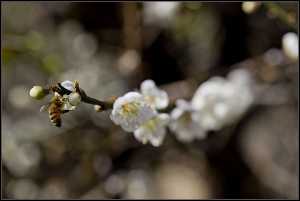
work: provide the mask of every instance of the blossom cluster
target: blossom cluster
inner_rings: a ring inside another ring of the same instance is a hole
[[[166,108],[169,103],[169,99],[167,93],[163,90],[159,89],[156,85],[153,80],[146,80],[141,83],[140,92],[142,93],[134,92],[130,92],[126,94],[122,97],[117,98],[113,105],[113,109],[111,114],[111,118],[115,124],[120,125],[125,131],[129,132],[133,132],[136,139],[144,144],[150,142],[154,146],[160,146],[162,143],[167,131],[165,126],[169,123],[170,119],[169,114],[163,113],[159,114],[157,110]]]
[[[98,106],[97,112],[106,112],[111,108],[112,109],[110,117],[115,124],[121,126],[126,132],[133,132],[136,139],[144,144],[149,143],[156,147],[162,144],[167,133],[167,127],[172,132],[179,141],[186,143],[196,140],[201,140],[206,138],[209,131],[216,131],[227,125],[234,123],[242,116],[251,104],[254,97],[251,85],[252,84],[251,77],[248,71],[244,69],[237,69],[229,73],[226,78],[215,76],[200,85],[193,96],[190,101],[179,99],[175,101],[175,105],[170,104],[167,92],[157,87],[154,81],[149,79],[142,82],[140,88],[140,92],[129,92],[121,97],[108,99],[105,103],[110,105],[109,109],[105,106]],[[48,89],[36,86],[31,89],[30,94],[33,98],[40,100],[52,92],[56,92],[52,101],[59,99],[60,103],[55,105],[61,112],[75,110],[81,101],[83,95],[87,98],[86,94],[80,91],[77,80],[74,83],[68,80],[61,83],[61,86],[72,92],[68,94],[57,93],[60,89],[53,89],[53,86]],[[170,114],[159,112],[171,109]]]
[[[182,142],[191,142],[196,139],[205,139],[209,131],[214,131],[219,130],[225,126],[233,123],[239,119],[252,103],[254,97],[251,86],[251,81],[249,72],[243,69],[231,71],[226,78],[215,76],[200,85],[190,102],[182,99],[176,99],[175,106],[169,115],[165,113],[159,114],[158,110],[166,108],[170,102],[167,93],[163,90],[159,89],[152,80],[145,80],[141,85],[141,93],[135,92],[130,92],[119,98],[114,102],[111,118],[115,124],[120,125],[126,132],[133,132],[136,139],[144,143],[149,142],[154,146],[160,146],[166,134],[166,127],[168,127],[175,135],[178,140]]]
[[[243,69],[238,69],[229,73],[226,79],[222,77],[216,76],[212,77],[207,81],[201,84],[196,91],[190,102],[180,99],[176,101],[176,108],[172,109],[171,116],[172,120],[169,126],[170,130],[176,135],[176,138],[182,142],[190,142],[196,139],[204,139],[209,131],[216,131],[227,125],[229,125],[237,121],[244,113],[252,103],[254,96],[251,85],[251,81],[249,72]]]

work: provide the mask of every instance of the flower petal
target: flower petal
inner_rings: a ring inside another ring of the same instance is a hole
[[[177,119],[181,117],[185,111],[181,109],[177,108],[174,108],[171,113],[170,115],[172,119],[176,120]]]
[[[157,109],[163,109],[167,107],[169,103],[169,98],[166,92],[165,91],[158,88],[153,80],[148,79],[148,80],[143,81],[141,84],[141,92],[144,97],[147,97],[147,100],[150,105],[155,105],[153,106]]]
[[[140,123],[138,122],[130,122],[132,123],[124,124],[120,124],[120,125],[124,130],[128,132],[132,132],[136,130],[140,127]]]
[[[74,92],[75,91],[74,87],[74,83],[69,80],[65,80],[67,81],[63,81],[61,84],[62,86],[69,90]]]
[[[156,147],[161,146],[161,145],[163,142],[165,136],[163,135],[157,137],[153,137],[150,141],[151,144]]]
[[[152,93],[156,91],[155,90],[156,86],[154,81],[149,79],[148,80],[144,80],[141,84],[141,85],[140,89],[142,94],[145,95],[154,94]]]
[[[156,108],[158,109],[162,109],[166,108],[169,104],[169,99],[168,95],[165,91],[161,90],[159,92],[154,99],[154,103]]]
[[[134,100],[142,98],[142,94],[141,94],[137,92],[129,92],[123,96],[125,99]]]
[[[158,124],[162,126],[167,125],[170,121],[170,115],[169,115],[165,113],[162,113],[157,116],[158,122]]]

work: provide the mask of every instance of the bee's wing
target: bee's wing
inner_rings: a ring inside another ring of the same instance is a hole
[[[41,112],[45,110],[50,107],[53,103],[54,102],[50,102],[41,107],[40,112]]]

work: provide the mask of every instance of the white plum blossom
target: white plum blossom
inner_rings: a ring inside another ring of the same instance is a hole
[[[226,104],[222,104],[224,103],[222,92],[223,94],[222,87],[225,82],[224,78],[215,76],[209,80],[201,84],[196,91],[193,98],[192,97],[191,103],[195,110],[200,114],[202,118],[201,120],[201,124],[205,130],[217,130],[221,129],[224,124],[222,120],[227,114],[229,110]],[[229,89],[231,87],[225,87]]]
[[[69,80],[65,80],[67,81],[63,81],[61,84],[63,87],[73,92],[68,95],[63,95],[63,97],[68,101],[65,101],[62,109],[67,110],[75,110],[78,106],[81,101],[81,97],[76,91],[75,93],[74,83]],[[55,93],[55,96],[59,95],[56,91]]]
[[[147,79],[149,80],[146,80],[141,83],[141,88],[140,86],[141,93],[144,97],[146,102],[153,108],[159,109],[163,109],[167,107],[169,103],[169,100],[168,95],[165,91],[158,88],[153,80]]]
[[[145,102],[143,97],[141,93],[135,92],[130,92],[121,97],[117,98],[114,103],[113,108],[111,115],[111,118],[114,123],[121,126],[125,131],[130,132],[131,132],[139,128],[141,124],[148,121],[154,116],[154,112],[152,108]]]
[[[175,101],[176,106],[172,111],[170,115],[171,117],[171,122],[169,123],[169,127],[170,129],[175,135],[178,140],[185,143],[191,142],[195,139],[205,139],[207,135],[207,132],[202,128],[201,123],[201,117],[198,112],[195,111],[190,103],[182,99],[179,99]]]
[[[289,32],[285,34],[282,39],[282,48],[285,54],[290,58],[294,60],[297,60],[298,58],[299,50],[298,39],[298,35],[296,33],[292,32]]]
[[[237,120],[247,109],[253,100],[253,94],[251,88],[251,82],[250,75],[247,70],[242,69],[238,69],[233,71],[228,74],[227,79],[221,77],[215,76],[211,78],[207,81],[200,85],[196,91],[191,101],[192,106],[195,108],[202,117],[201,122],[202,127],[206,130],[217,130],[221,129],[225,125],[230,124]]]
[[[157,114],[157,112],[155,112],[155,116],[152,117],[149,121],[142,123],[140,127],[138,129],[134,131],[134,135],[136,139],[144,144],[145,144],[149,141],[153,146],[157,147],[161,145],[165,137],[167,131],[166,126],[169,122],[170,121],[170,117],[169,115],[165,113]]]

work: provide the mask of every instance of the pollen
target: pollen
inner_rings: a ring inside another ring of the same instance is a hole
[[[128,103],[127,103],[123,105],[122,106],[121,110],[121,114],[126,117],[133,116],[137,116],[137,112],[140,108],[140,103],[138,102],[130,102]]]
[[[146,145],[147,144],[147,140],[144,139],[142,142],[143,145]]]
[[[158,122],[156,117],[152,117],[154,118],[151,118],[148,122],[144,123],[144,127],[145,125],[148,129],[152,130],[155,130],[157,128]]]
[[[182,121],[184,121],[186,123],[192,121],[190,112],[184,112],[184,113],[181,117]]]
[[[153,108],[155,108],[154,101],[155,103],[155,100],[153,96],[148,95],[144,97],[145,101],[146,102]]]

